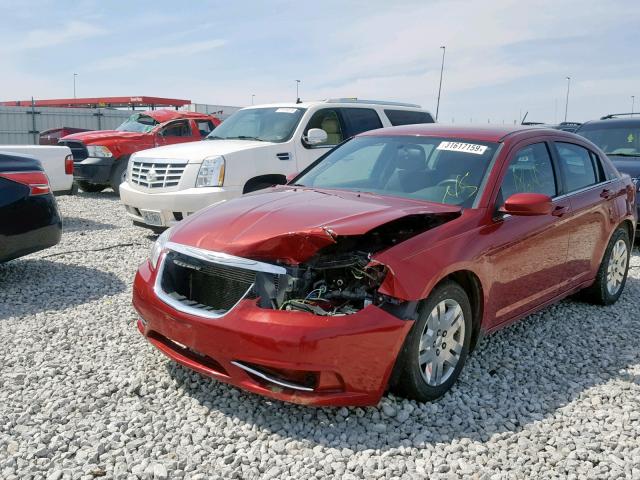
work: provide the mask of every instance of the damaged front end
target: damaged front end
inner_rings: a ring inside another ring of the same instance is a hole
[[[339,316],[353,314],[372,304],[388,310],[396,310],[404,302],[391,296],[382,294],[378,290],[385,278],[390,272],[386,266],[374,259],[376,253],[398,244],[450,220],[459,214],[421,214],[411,215],[389,222],[361,235],[353,235],[341,236],[325,227],[326,234],[331,237],[331,244],[320,249],[314,255],[304,262],[294,266],[282,265],[286,269],[286,274],[256,273],[254,291],[259,307],[267,309],[303,311],[323,316]]]

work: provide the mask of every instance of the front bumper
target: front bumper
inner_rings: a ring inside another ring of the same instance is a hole
[[[157,192],[136,190],[128,183],[123,183],[120,188],[120,198],[126,209],[128,215],[134,222],[146,224],[145,220],[142,215],[141,210],[159,212],[162,224],[152,226],[161,227],[169,227],[191,214],[210,205],[238,197],[242,194],[242,187],[215,187],[191,188],[180,190]]]
[[[106,184],[110,182],[112,170],[115,160],[113,157],[105,158],[99,158],[89,157],[81,161],[74,163],[74,179],[96,184]]]
[[[384,393],[398,353],[413,322],[400,319],[372,305],[352,315],[328,317],[318,316],[309,313],[260,309],[254,300],[243,300],[223,317],[211,320],[179,312],[160,300],[154,293],[155,274],[146,261],[139,269],[135,279],[133,291],[133,305],[139,314],[138,329],[150,342],[171,359],[200,373],[260,395],[280,400],[307,405],[376,405]],[[286,382],[296,384],[272,372],[293,372],[297,376],[310,375],[316,379],[307,390],[286,387]],[[251,366],[252,372],[241,365]]]

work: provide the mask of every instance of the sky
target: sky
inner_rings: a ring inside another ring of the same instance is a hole
[[[256,104],[295,100],[296,81],[300,79],[300,97],[305,100],[341,97],[403,101],[419,104],[435,113],[443,49],[447,46],[438,121],[449,123],[512,123],[528,112],[527,120],[553,123],[564,120],[568,75],[571,79],[568,112],[569,121],[585,121],[610,113],[631,111],[632,95],[636,96],[636,110],[640,110],[640,0],[484,0],[306,1],[130,0],[0,0],[0,100],[64,98],[73,97],[73,73],[77,73],[77,96],[155,96],[189,99],[195,103],[246,106],[254,95]]]

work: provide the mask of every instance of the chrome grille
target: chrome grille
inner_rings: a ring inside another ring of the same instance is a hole
[[[218,318],[223,316],[245,298],[257,298],[254,289],[256,275],[272,275],[276,277],[286,272],[283,267],[192,247],[169,243],[167,252],[162,259],[154,289],[159,298],[179,311],[208,318]]]
[[[148,188],[162,188],[178,186],[188,162],[181,163],[139,159],[134,159],[132,166],[130,179],[133,184],[139,185]]]

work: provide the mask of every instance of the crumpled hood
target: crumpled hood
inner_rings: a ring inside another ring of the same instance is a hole
[[[175,226],[170,241],[238,256],[296,264],[306,261],[320,249],[335,242],[337,237],[363,234],[381,225],[409,215],[428,214],[448,214],[460,212],[459,207],[418,201],[394,197],[335,190],[315,190],[306,188],[276,187],[261,193],[249,195],[209,207]]]
[[[136,140],[141,138],[148,134],[136,132],[128,132],[113,130],[102,130],[98,131],[81,132],[65,136],[60,140],[72,140],[81,141],[87,145],[93,144],[97,142],[113,139],[123,140],[124,139]]]
[[[186,159],[197,163],[206,157],[217,155],[225,155],[233,152],[238,151],[256,148],[264,148],[275,144],[270,142],[266,142],[247,140],[203,140],[192,142],[165,146],[149,149],[137,154],[138,157],[147,158],[178,159]]]

